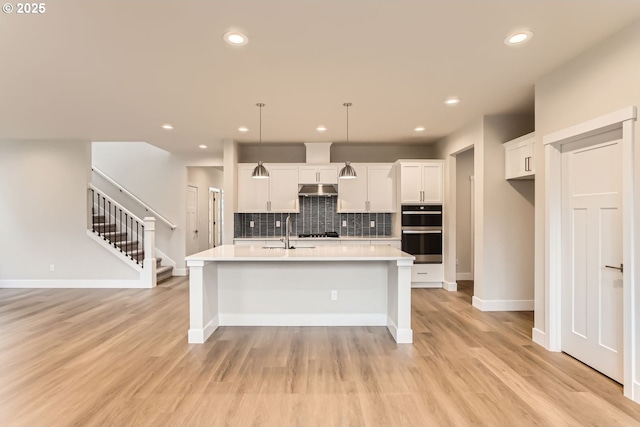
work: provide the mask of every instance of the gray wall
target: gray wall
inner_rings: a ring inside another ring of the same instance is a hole
[[[91,147],[89,142],[81,141],[0,141],[0,236],[0,280],[30,279],[41,280],[85,279],[90,280],[138,280],[139,274],[87,236],[88,214],[87,185],[90,181]],[[50,264],[55,264],[55,272],[50,271]]]

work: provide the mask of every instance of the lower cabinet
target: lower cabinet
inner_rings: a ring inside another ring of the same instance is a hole
[[[444,281],[444,264],[413,264],[411,275],[412,287],[415,288],[432,288],[436,287],[441,288]]]

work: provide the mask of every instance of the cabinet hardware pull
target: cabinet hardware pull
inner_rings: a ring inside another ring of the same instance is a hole
[[[619,270],[622,274],[623,272],[623,264],[620,264],[620,267],[611,266],[609,265],[605,265],[606,268],[609,268]]]

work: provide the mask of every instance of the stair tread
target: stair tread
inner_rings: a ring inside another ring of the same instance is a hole
[[[158,267],[156,270],[157,275],[159,275],[166,272],[174,270],[172,266],[160,266],[162,267]]]

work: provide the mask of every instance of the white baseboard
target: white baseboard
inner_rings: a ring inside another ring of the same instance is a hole
[[[534,311],[534,300],[483,300],[474,296],[472,300],[473,302],[473,306],[483,311]]]
[[[63,289],[78,289],[83,288],[92,289],[100,289],[109,288],[113,289],[122,288],[136,288],[141,289],[150,288],[152,287],[144,285],[140,280],[85,280],[73,279],[39,280],[0,280],[0,288],[20,288],[35,289],[40,288]]]
[[[450,282],[444,281],[443,284],[443,288],[448,291],[452,292],[456,292],[457,290],[457,283],[455,282]]]
[[[632,400],[637,403],[640,404],[640,382],[634,381],[633,386],[633,396]]]
[[[189,329],[188,334],[188,343],[193,344],[203,344],[213,333],[217,329],[219,325],[219,317],[217,316],[207,323],[203,329]]]
[[[219,324],[222,326],[387,326],[387,315],[383,313],[343,314],[251,314],[221,313],[219,316]]]
[[[180,269],[176,269],[175,267],[173,271],[173,276],[187,276],[188,274],[188,268]]]
[[[546,336],[545,332],[540,330],[541,329],[533,328],[532,331],[532,341],[537,344],[547,349]]]
[[[443,287],[443,283],[441,282],[412,282],[411,284],[411,288],[441,288]]]
[[[473,277],[473,273],[469,272],[467,273],[456,273],[456,280],[474,280]]]
[[[398,329],[394,321],[389,317],[387,319],[387,328],[397,343],[413,343],[413,333],[412,329],[408,329],[404,328],[402,329]]]

